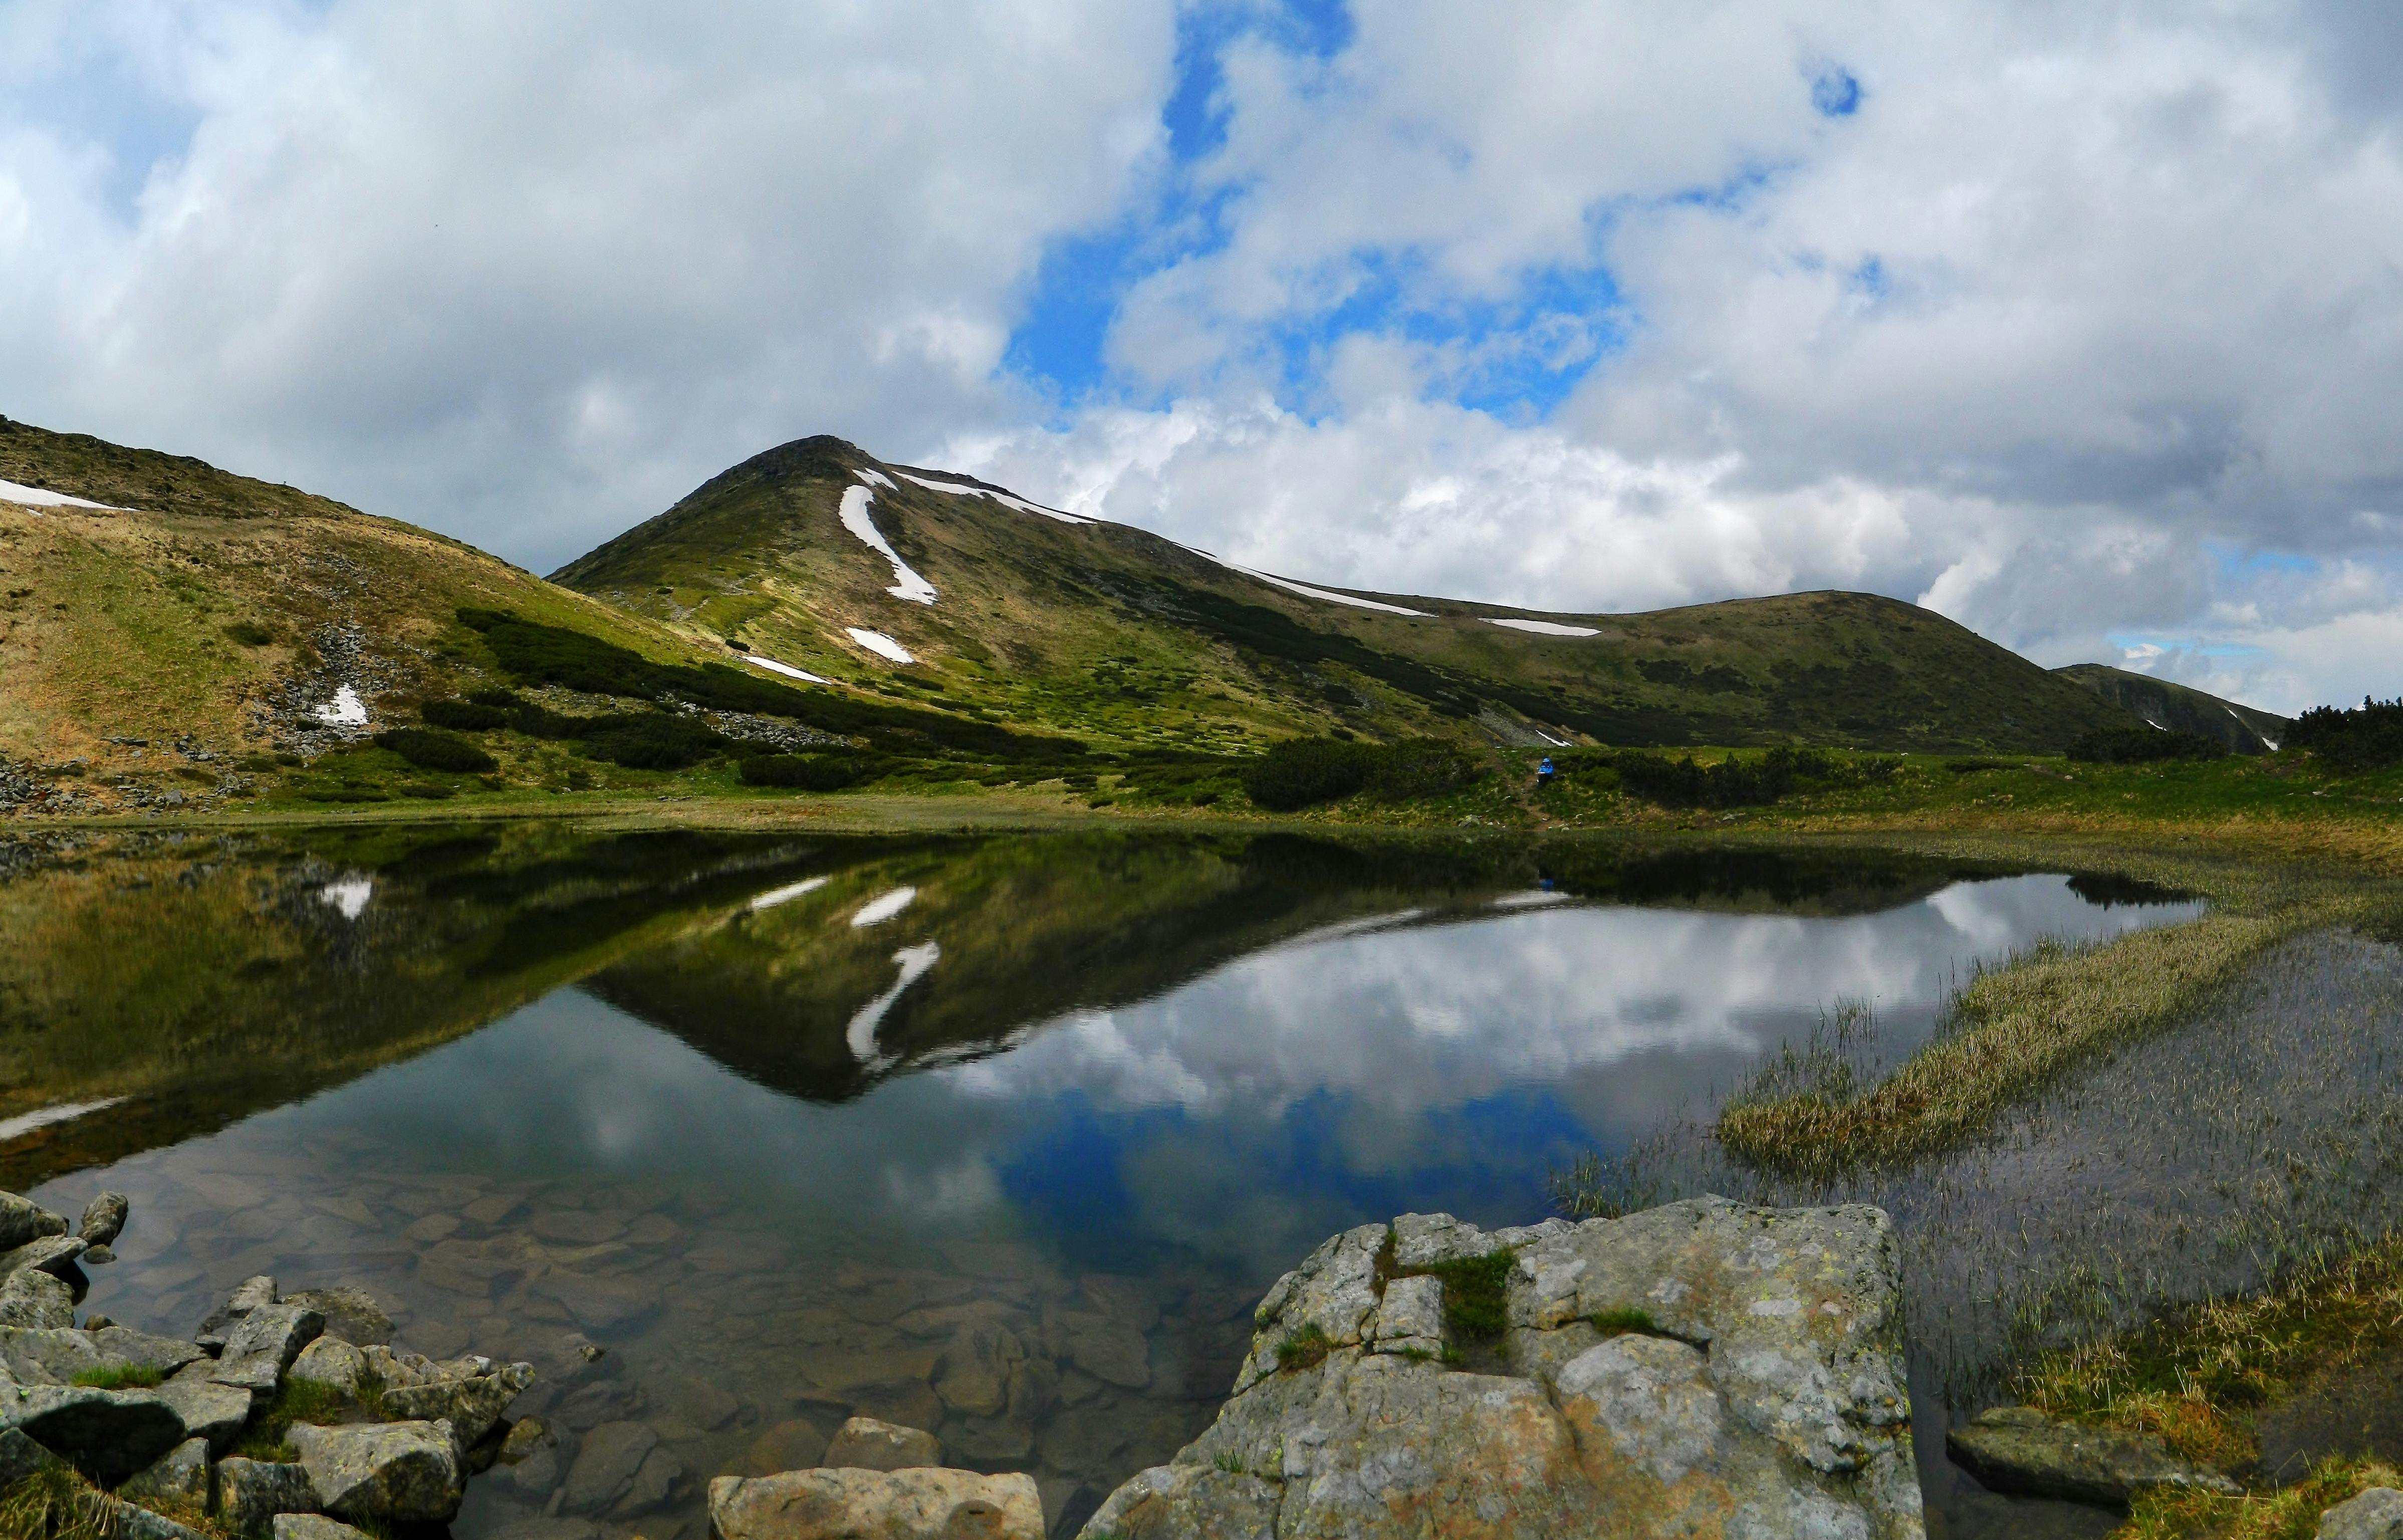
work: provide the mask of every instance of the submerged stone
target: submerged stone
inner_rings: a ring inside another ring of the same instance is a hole
[[[2049,1497],[2124,1510],[2140,1491],[2156,1487],[2180,1487],[2232,1494],[2241,1490],[2230,1478],[2176,1456],[2159,1440],[2144,1435],[2059,1422],[2027,1407],[1993,1408],[1947,1436],[1950,1456],[1991,1490],[2013,1494]]]
[[[855,1416],[846,1421],[827,1445],[821,1464],[827,1468],[852,1468],[881,1471],[941,1465],[942,1447],[933,1434],[868,1417]]]
[[[718,1540],[848,1540],[873,1535],[878,1540],[1042,1540],[1045,1533],[1040,1497],[1034,1479],[1025,1474],[989,1475],[940,1468],[910,1468],[887,1471],[844,1468],[790,1472],[760,1478],[718,1478],[709,1484],[711,1529]]]

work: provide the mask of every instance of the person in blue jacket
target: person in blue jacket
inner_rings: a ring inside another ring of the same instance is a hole
[[[1549,756],[1540,761],[1536,773],[1539,786],[1549,785],[1556,776],[1556,769],[1553,761]]]

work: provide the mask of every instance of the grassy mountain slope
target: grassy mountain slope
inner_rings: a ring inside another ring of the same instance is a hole
[[[368,710],[368,728],[408,718],[414,701],[490,679],[489,661],[455,614],[462,604],[509,609],[673,661],[691,661],[696,649],[671,630],[556,587],[464,544],[285,487],[242,478],[196,461],[0,420],[0,479],[113,506],[105,510],[0,505],[0,756],[49,764],[79,757],[128,770],[139,763],[119,738],[147,739],[152,766],[169,742],[220,757],[279,748],[318,752],[330,741],[318,713],[348,684]]]
[[[722,473],[664,513],[561,569],[554,580],[676,629],[695,645],[752,653],[868,690],[1117,744],[1238,747],[1293,733],[1344,729],[1373,737],[1433,731],[1519,742],[1757,744],[1796,742],[1886,749],[2049,751],[2090,728],[2129,725],[2117,706],[1932,613],[1883,597],[1824,591],[1625,616],[1532,617],[1507,608],[1422,597],[1296,592],[1131,526],[1056,519],[991,495],[929,490],[911,477],[1001,493],[962,475],[882,464],[839,438],[790,442]],[[938,594],[933,604],[910,603],[891,562],[840,520],[844,493],[871,485],[873,528]],[[854,628],[896,639],[915,659],[898,664],[854,638]],[[1505,617],[1578,627],[1590,635],[1535,634],[1492,623]]]
[[[2087,688],[2160,728],[2193,733],[2223,743],[2236,753],[2253,755],[2273,752],[2294,725],[2288,718],[2236,703],[2185,686],[2100,664],[2081,664],[2057,670],[2055,674]]]

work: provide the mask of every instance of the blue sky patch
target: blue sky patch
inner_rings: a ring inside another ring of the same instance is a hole
[[[1813,108],[1822,116],[1833,118],[1853,116],[1858,111],[1862,99],[1862,89],[1856,77],[1841,67],[1830,65],[1821,71],[1813,80],[1811,92]]]

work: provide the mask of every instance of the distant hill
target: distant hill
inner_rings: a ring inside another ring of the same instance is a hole
[[[463,543],[292,489],[235,475],[187,457],[122,447],[0,419],[0,756],[48,764],[81,757],[147,771],[178,741],[187,753],[218,756],[281,748],[311,753],[413,714],[416,700],[494,680],[475,637],[455,617],[461,604],[511,610],[674,661],[699,655],[678,632],[557,587]],[[147,740],[146,760],[121,741]]]
[[[2054,671],[2058,676],[2075,683],[2160,728],[2193,733],[2223,743],[2236,753],[2254,755],[2272,752],[2284,742],[2293,724],[2291,719],[2235,703],[2185,686],[2101,664],[2079,664]]]
[[[1487,734],[1507,742],[1738,745],[1794,742],[1896,750],[2051,752],[2089,728],[2129,725],[2117,706],[1936,614],[1879,596],[1823,591],[1632,615],[1549,615],[1452,600],[1336,590],[1244,570],[1145,531],[1052,510],[962,474],[881,462],[845,440],[821,436],[783,445],[721,473],[668,510],[554,573],[553,580],[676,630],[697,645],[746,654],[755,666],[1119,745],[1241,746],[1299,732]]]

